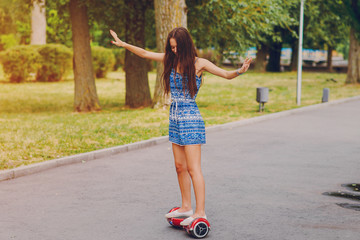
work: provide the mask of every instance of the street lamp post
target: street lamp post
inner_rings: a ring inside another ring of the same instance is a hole
[[[301,94],[302,76],[302,54],[303,36],[303,31],[304,13],[304,1],[306,0],[301,0],[300,13],[300,17],[299,36],[299,40],[298,55],[298,59],[297,78],[297,105],[300,106],[301,104]]]

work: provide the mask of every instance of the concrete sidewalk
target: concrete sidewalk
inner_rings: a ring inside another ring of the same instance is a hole
[[[206,212],[213,229],[207,239],[300,239],[347,239],[358,240],[360,235],[360,212],[340,207],[335,203],[357,203],[350,200],[322,195],[323,192],[345,190],[340,184],[359,182],[360,158],[360,100],[350,102],[286,116],[249,125],[209,132],[206,137],[208,142],[203,148],[203,168],[206,184]],[[157,145],[116,155],[99,160],[70,165],[7,181],[0,182],[0,239],[46,240],[51,239],[99,240],[126,239],[190,239],[185,232],[171,228],[162,216],[171,208],[181,203],[170,143],[162,143]]]

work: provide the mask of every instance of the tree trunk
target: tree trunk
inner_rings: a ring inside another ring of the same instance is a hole
[[[145,107],[150,106],[152,102],[148,80],[148,67],[145,59],[141,58],[127,50],[126,49],[125,58],[126,94],[125,104],[131,108]],[[145,48],[145,13],[149,0],[125,0],[125,4],[127,7],[125,16],[126,24],[125,41],[130,44]]]
[[[39,1],[34,1],[31,16],[31,31],[32,29],[31,36],[31,45],[41,45],[46,44],[46,27],[45,0],[41,0]]]
[[[281,55],[282,43],[276,42],[277,43],[273,43],[270,47],[270,54],[269,61],[267,65],[267,71],[272,72],[280,72],[281,70],[280,59],[281,61]]]
[[[291,62],[290,65],[290,71],[297,71],[298,63],[298,49],[299,45],[298,47],[299,42],[298,41],[294,41],[292,44]]]
[[[80,0],[70,0],[70,14],[72,26],[73,54],[73,66],[75,86],[75,93],[74,110],[78,112],[84,112],[101,110],[96,90],[94,72],[92,62],[90,44],[89,26],[88,23],[87,7],[83,4],[79,5]]]
[[[334,47],[328,46],[327,57],[327,68],[329,72],[333,72],[332,58],[332,54],[333,48]]]
[[[183,27],[187,27],[187,8],[184,0],[154,0],[155,11],[156,33],[157,50],[160,52],[165,52],[165,42],[167,38],[168,34],[173,28],[182,26]],[[169,102],[169,96],[164,97],[164,93],[161,82],[161,76],[163,72],[163,64],[158,62],[157,67],[157,73],[153,103],[154,108],[158,108],[166,106]]]
[[[346,81],[346,84],[351,84],[360,83],[360,41],[356,38],[355,33],[355,29],[351,27],[350,34],[350,45],[349,52],[348,65],[348,69]]]
[[[268,48],[266,44],[260,43],[260,46],[257,46],[256,61],[255,60],[254,71],[257,72],[265,72],[266,70],[266,59],[268,52]]]

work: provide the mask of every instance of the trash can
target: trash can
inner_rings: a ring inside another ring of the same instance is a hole
[[[264,105],[267,101],[268,102],[269,89],[265,87],[260,87],[256,89],[256,100],[259,104],[259,112],[262,112],[264,109]]]

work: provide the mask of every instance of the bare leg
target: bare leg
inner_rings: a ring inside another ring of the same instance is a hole
[[[179,208],[179,212],[184,212],[188,211],[192,209],[191,204],[191,181],[189,173],[188,173],[186,157],[184,149],[184,146],[181,146],[173,143],[172,145],[175,163],[176,170],[178,178],[179,185],[181,193],[182,201],[182,205],[180,209]]]
[[[186,145],[185,147],[184,145],[187,164],[187,168],[192,180],[194,191],[195,192],[196,206],[195,212],[193,216],[194,218],[199,217],[204,217],[205,215],[205,184],[204,179],[201,168],[201,145]]]

